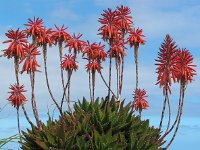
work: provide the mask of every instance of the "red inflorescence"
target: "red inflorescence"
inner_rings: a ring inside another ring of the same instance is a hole
[[[105,59],[107,55],[104,50],[105,46],[106,45],[101,45],[101,44],[100,42],[97,46],[97,44],[93,45],[94,49],[93,48],[94,54],[94,59],[98,60],[105,61]]]
[[[98,62],[94,60],[90,61],[86,66],[86,68],[87,72],[92,71],[90,72],[95,72],[98,71],[99,73],[102,68],[99,62]]]
[[[41,33],[39,37],[38,35],[37,42],[38,44],[42,46],[44,44],[49,44],[51,47],[53,43],[52,36],[52,29],[51,28],[47,29],[44,28]]]
[[[157,63],[157,68],[156,68],[158,76],[157,79],[157,83],[155,84],[159,84],[160,87],[163,87],[163,92],[164,96],[166,94],[166,90],[169,90],[170,94],[171,92],[170,87],[172,83],[172,78],[175,83],[176,81],[176,76],[177,72],[175,71],[177,58],[177,47],[175,43],[175,41],[174,43],[169,35],[166,35],[165,41],[161,44],[160,52],[158,54],[158,59],[156,59]]]
[[[118,42],[113,42],[111,45],[111,47],[109,51],[108,52],[109,57],[114,57],[119,59],[120,61],[120,57],[124,57],[126,55],[123,49],[125,49],[125,47],[123,47],[123,45],[122,41],[116,41]]]
[[[80,53],[83,49],[84,45],[85,47],[85,42],[79,39],[82,35],[82,34],[75,35],[75,34],[68,39],[70,40],[67,40],[67,43],[65,47],[68,47],[70,52],[71,52],[72,49],[76,50],[74,51]]]
[[[20,106],[25,103],[26,99],[26,98],[22,93],[27,91],[25,89],[24,91],[24,86],[22,85],[23,86],[19,86],[15,84],[16,85],[12,85],[8,88],[12,91],[7,92],[11,94],[10,95],[7,99],[15,108],[19,109]]]
[[[29,17],[28,22],[27,24],[23,24],[28,27],[26,30],[25,30],[28,36],[37,36],[35,37],[41,36],[41,35],[43,31],[43,20],[39,18],[35,18],[35,16],[33,20],[32,21]]]
[[[104,12],[102,15],[101,13],[102,17],[101,19],[100,17],[98,21],[103,25],[99,28],[100,33],[99,33],[102,37],[103,40],[107,41],[111,39],[118,39],[119,37],[118,32],[119,34],[119,31],[116,24],[117,24],[116,16],[117,17],[116,11],[113,11],[109,8],[108,10],[104,10]]]
[[[130,8],[123,6],[119,7],[117,7],[116,14],[116,18],[117,24],[116,24],[119,30],[121,30],[125,33],[129,31],[131,27],[131,26],[133,23],[132,19],[131,21],[132,17],[130,15],[131,13]]]
[[[83,51],[83,56],[86,55],[87,55],[87,58],[91,60],[95,60],[100,61],[98,60],[105,61],[106,56],[107,56],[104,50],[105,46],[106,45],[101,45],[101,43],[97,44],[95,42],[91,44],[88,42],[85,47]]]
[[[65,28],[63,24],[62,27],[57,27],[55,24],[56,30],[52,32],[52,36],[53,42],[54,40],[56,45],[58,42],[64,42],[62,41],[66,42],[70,39],[70,35],[66,32],[67,27],[66,26]]]
[[[36,56],[41,54],[39,52],[37,49],[37,47],[32,44],[27,44],[25,47],[25,58],[19,62],[22,63],[23,60],[24,62],[21,72],[22,74],[25,71],[27,71],[27,73],[38,71],[40,71],[36,69],[39,67],[40,67],[37,62],[36,60]]]
[[[176,76],[178,82],[181,81],[179,82],[185,83],[192,82],[192,79],[194,75],[196,75],[194,67],[195,67],[197,66],[193,64],[193,58],[191,54],[190,54],[188,50],[184,49],[180,50],[181,49],[177,50],[176,64],[175,69],[176,73],[175,77]]]
[[[142,44],[142,46],[145,42],[143,38],[144,36],[142,33],[142,29],[137,28],[139,29],[137,29],[133,28],[135,29],[131,29],[129,32],[128,42],[130,45],[130,47],[135,46],[139,46],[139,44]]]
[[[143,90],[139,89],[137,89],[135,90],[133,95],[134,95],[133,107],[134,107],[136,111],[146,109],[148,106],[149,108],[148,103],[146,99],[147,95],[146,96],[146,92],[143,88]]]
[[[64,56],[61,64],[61,67],[64,71],[64,69],[70,71],[75,70],[75,72],[78,68],[76,60],[75,62],[75,57],[71,55],[65,55],[65,58]]]
[[[10,29],[5,35],[10,39],[3,42],[4,43],[9,43],[9,47],[8,48],[4,50],[4,55],[8,57],[8,58],[12,58],[14,56],[19,58],[22,59],[24,58],[24,48],[27,42],[27,38],[26,34],[22,31],[21,31],[18,29],[14,31],[15,30]]]

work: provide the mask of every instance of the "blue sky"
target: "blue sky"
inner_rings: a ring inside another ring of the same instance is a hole
[[[5,32],[11,28],[16,29],[19,27],[24,28],[23,24],[26,23],[28,18],[39,17],[43,19],[45,26],[54,28],[54,24],[59,26],[63,24],[68,27],[69,33],[83,33],[83,40],[89,40],[92,42],[97,42],[101,41],[100,36],[97,35],[97,31],[100,25],[97,20],[104,9],[113,8],[122,4],[131,8],[134,24],[136,28],[138,27],[142,28],[145,35],[146,44],[140,47],[139,56],[139,73],[140,77],[139,82],[141,88],[145,88],[148,91],[150,108],[144,112],[145,118],[159,118],[162,104],[162,90],[155,86],[156,80],[155,65],[154,65],[158,50],[166,34],[170,34],[179,47],[188,49],[194,57],[194,63],[197,64],[197,73],[199,75],[200,53],[200,46],[199,42],[200,36],[200,32],[199,28],[200,22],[200,2],[197,0],[145,0],[61,0],[31,0],[27,1],[23,0],[10,0],[6,1],[2,1],[0,8],[0,49],[3,49],[7,46],[1,44],[6,39]],[[200,86],[200,80],[198,75],[194,78],[193,83],[189,85],[186,94],[184,108],[183,121],[181,125],[180,133],[170,149],[183,149],[192,145],[195,150],[198,143],[196,139],[200,139],[200,133],[198,132],[200,128],[200,96],[199,92]],[[1,77],[0,82],[1,87],[0,94],[0,107],[2,107],[7,103],[6,99],[8,95],[7,93],[9,85],[15,83],[13,65],[13,61],[1,57],[0,62]],[[72,76],[72,100],[81,99],[84,94],[88,98],[87,81],[87,75],[84,69],[85,61],[79,59],[79,70]],[[54,47],[49,50],[48,60],[50,80],[52,80],[51,85],[55,96],[59,99],[61,96],[61,89],[58,65],[58,49]],[[135,83],[134,63],[132,49],[128,48],[127,53],[125,70],[124,89],[122,97],[126,98],[128,101],[132,99],[132,93]],[[36,74],[36,89],[39,89],[36,95],[38,106],[41,114],[45,114],[47,110],[47,106],[53,109],[52,103],[49,97],[44,80],[44,72]],[[0,113],[0,124],[2,119],[9,118],[15,123],[12,116],[15,113],[11,106],[7,105],[4,110]],[[178,96],[178,85],[172,87],[173,94],[171,97],[172,110],[174,115],[176,112],[176,107]],[[103,84],[97,75],[97,81],[96,95],[100,96],[105,96],[106,91]],[[25,85],[26,89],[30,90],[28,75],[23,74],[20,78],[21,82]],[[105,75],[108,71],[107,63],[103,64]],[[43,72],[43,63],[40,56],[39,61],[41,68]],[[157,121],[152,121],[153,125],[157,126]],[[28,101],[26,107],[30,109],[30,104]],[[6,127],[2,125],[0,129],[6,130]],[[186,146],[182,147],[182,142],[186,143]],[[30,94],[26,93],[27,98],[30,98]]]

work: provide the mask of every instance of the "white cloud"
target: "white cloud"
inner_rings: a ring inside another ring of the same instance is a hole
[[[200,39],[200,33],[199,28],[200,20],[198,19],[200,15],[199,11],[200,5],[196,4],[194,4],[190,1],[185,1],[181,2],[176,0],[164,1],[150,0],[146,1],[142,0],[135,0],[134,2],[130,1],[129,2],[129,7],[131,8],[135,25],[140,27],[143,28],[145,34],[150,38],[159,38],[164,37],[164,35],[168,33],[172,35],[180,45],[182,45],[185,47],[198,46],[199,44],[198,39]]]
[[[147,43],[145,48],[149,51],[145,51],[146,55],[152,55],[152,52],[155,52],[155,47],[151,44],[156,44],[158,48],[161,40],[164,37],[166,33],[171,33],[175,41],[184,47],[189,47],[198,46],[199,44],[200,35],[198,27],[200,23],[199,18],[199,5],[189,5],[183,4],[179,7],[173,5],[179,5],[179,2],[175,1],[162,1],[150,0],[148,1],[140,0],[125,2],[131,8],[135,26],[140,26],[144,31],[147,41],[148,42],[148,39],[160,39],[153,41],[156,43]],[[145,63],[141,63],[139,70],[140,80],[139,78],[140,87],[146,89],[148,93],[150,102],[153,105],[147,113],[153,110],[158,114],[162,104],[162,91],[159,87],[155,85],[156,79],[154,60],[148,60],[142,55],[143,51],[140,56],[141,61],[145,61]],[[48,67],[50,83],[53,93],[57,99],[60,99],[62,90],[60,80],[60,71],[58,68],[59,64],[58,49],[54,47],[54,48],[48,50]],[[84,67],[85,61],[79,60],[79,69],[72,77],[71,95],[73,100],[81,99],[84,96],[89,97],[88,82],[88,77]],[[89,16],[85,17],[85,22],[77,23],[69,29],[81,33],[83,33],[83,38],[93,41],[98,41],[101,39],[97,34],[99,26],[98,20],[99,14],[92,13]],[[1,77],[1,99],[6,99],[9,84],[14,82],[15,78],[14,77],[13,64],[12,60],[0,59],[0,70],[3,70]],[[43,62],[40,58],[41,69],[42,73],[36,73],[36,83],[38,106],[42,110],[46,109],[46,105],[52,105],[46,86],[43,67]],[[135,67],[132,60],[129,56],[125,67],[124,86],[122,97],[126,97],[128,100],[132,99],[132,95],[135,85]],[[69,19],[75,21],[80,17],[70,9],[62,7],[63,3],[56,6],[51,15],[56,19],[62,20]],[[199,96],[199,89],[200,81],[198,77],[195,77],[195,80],[192,84],[188,85],[188,90],[186,98],[186,102],[189,102],[191,97],[197,99]],[[97,96],[105,96],[107,92],[106,88],[99,76],[97,76],[96,93]],[[110,3],[105,1],[95,0],[96,5],[100,5],[103,7],[112,7],[121,3],[118,1],[110,1]],[[29,79],[28,75],[22,75],[20,78],[22,82],[27,88],[30,91]],[[108,70],[107,62],[104,65],[103,73],[107,78]],[[177,92],[177,86],[173,86],[172,90]],[[196,58],[194,63],[200,64],[198,60],[200,58]],[[200,71],[198,67],[197,73],[198,75]],[[27,101],[28,107],[30,107],[30,103]],[[1,38],[0,42],[5,40]],[[30,93],[26,95],[30,97]],[[0,48],[2,49],[2,43]],[[194,106],[193,104],[190,109]],[[113,87],[114,91],[115,87]]]

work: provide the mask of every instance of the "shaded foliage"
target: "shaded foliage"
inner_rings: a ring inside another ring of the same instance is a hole
[[[157,140],[160,136],[160,130],[149,126],[149,120],[141,121],[139,117],[134,116],[131,111],[131,103],[126,104],[125,106],[124,101],[120,103],[113,98],[109,101],[108,99],[101,99],[97,98],[94,103],[89,103],[84,97],[82,102],[78,101],[78,102],[74,104],[74,110],[73,115],[67,112],[60,116],[58,120],[53,121],[49,118],[46,125],[43,123],[42,130],[32,127],[32,130],[27,129],[27,132],[23,132],[23,136],[22,149],[26,150],[35,149],[62,149],[83,150],[87,149],[102,150],[112,149],[117,150],[121,150],[125,149],[130,150],[153,150],[162,149],[161,146],[164,142],[157,143]]]

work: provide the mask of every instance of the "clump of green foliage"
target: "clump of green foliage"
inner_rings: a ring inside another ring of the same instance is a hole
[[[60,116],[58,120],[54,121],[49,118],[46,125],[44,123],[41,130],[38,128],[34,127],[26,132],[23,133],[22,149],[26,150],[37,149],[50,149],[83,150],[127,150],[153,150],[162,149],[161,147],[164,142],[157,142],[160,135],[160,130],[149,126],[149,120],[141,121],[139,117],[133,115],[131,111],[131,102],[125,105],[123,100],[122,102],[116,101],[113,97],[110,101],[108,98],[102,99],[97,98],[93,103],[89,103],[84,97],[82,102],[78,101],[78,102],[74,104],[74,110],[72,114],[67,112]]]

